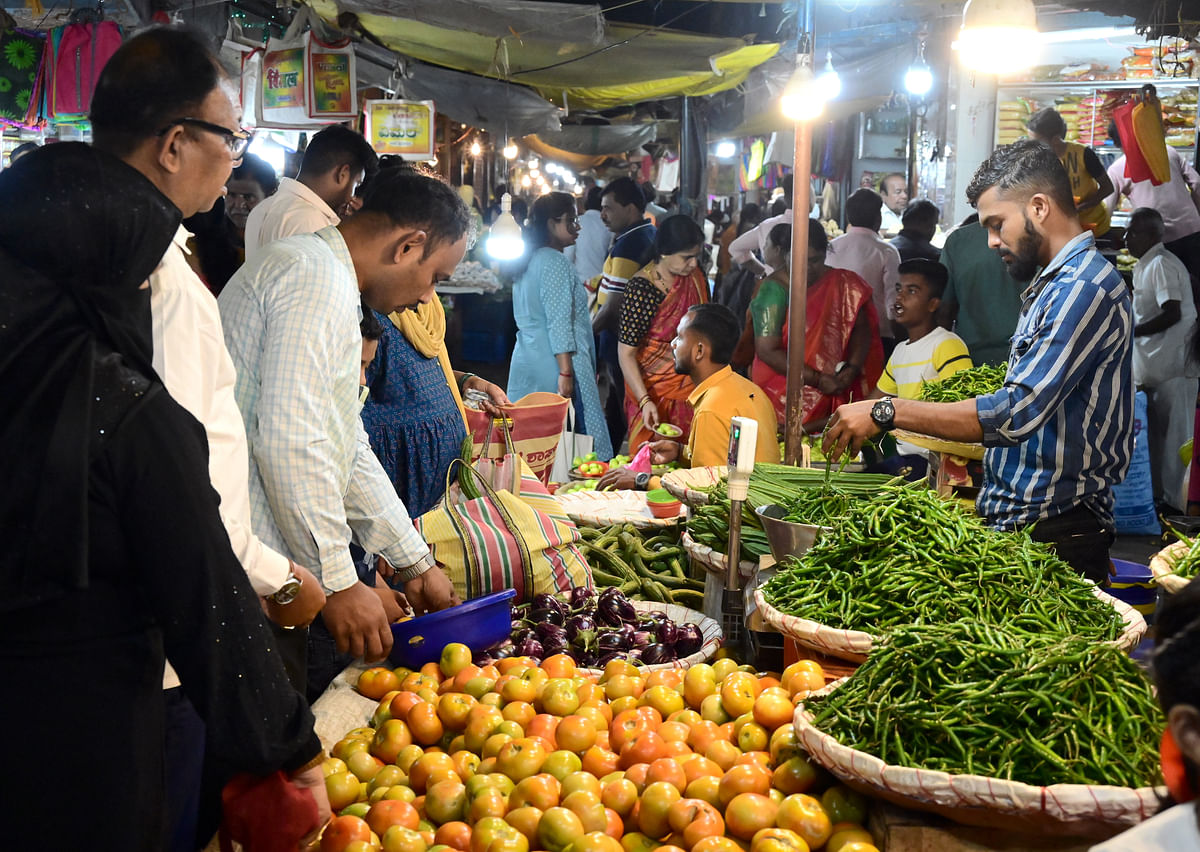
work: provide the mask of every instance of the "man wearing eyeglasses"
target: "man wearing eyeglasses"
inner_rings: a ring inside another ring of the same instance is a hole
[[[115,155],[147,177],[187,217],[209,210],[224,193],[226,180],[248,147],[252,135],[239,126],[233,86],[198,39],[181,31],[155,28],[129,41],[106,65],[98,81],[91,112],[95,147]],[[186,257],[188,232],[182,227],[150,280],[154,367],[170,394],[204,426],[209,446],[209,477],[220,498],[220,513],[234,550],[275,625],[294,627],[311,623],[325,603],[325,592],[312,572],[264,544],[252,531],[248,481],[249,460],[244,424],[234,398],[235,369],[225,344],[216,300],[191,268]],[[168,663],[163,681],[168,715],[167,784],[173,849],[194,849],[201,770],[204,758],[205,727],[181,689],[178,677]]]

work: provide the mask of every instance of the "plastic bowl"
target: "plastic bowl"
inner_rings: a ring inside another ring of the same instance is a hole
[[[646,503],[653,517],[660,519],[669,519],[678,517],[682,504],[679,500],[669,503]]]
[[[811,525],[789,522],[782,519],[785,513],[783,507],[773,504],[758,507],[755,511],[763,526],[773,557],[778,562],[789,556],[797,556],[807,551],[822,532],[829,532],[828,528]]]
[[[394,643],[389,659],[393,665],[416,669],[427,663],[439,660],[444,646],[454,642],[463,643],[474,651],[488,648],[507,638],[511,632],[511,606],[517,592],[511,588],[466,602],[458,606],[391,625]]]
[[[648,491],[646,495],[646,500],[648,504],[659,504],[680,503],[679,499],[664,488],[659,488]]]
[[[599,473],[583,473],[578,466],[570,472],[574,475],[586,479],[596,479],[600,478],[608,471],[610,466],[608,462],[591,462],[587,464],[599,464],[602,468]]]

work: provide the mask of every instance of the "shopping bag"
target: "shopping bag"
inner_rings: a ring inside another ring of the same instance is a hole
[[[550,480],[550,476],[562,431],[569,400],[557,394],[541,392],[535,392],[526,395],[512,405],[504,408],[504,415],[508,418],[512,441],[517,453],[522,456],[535,475],[546,485]],[[502,428],[487,412],[468,408],[466,412],[468,425],[473,439],[472,459],[482,458],[485,444],[489,447],[489,458],[501,458],[505,452]]]
[[[240,773],[228,782],[222,792],[223,815],[219,835],[219,846],[222,852],[232,852],[234,842],[246,852],[289,852],[296,849],[304,837],[319,827],[317,803],[310,791],[300,789],[290,782],[281,770],[263,777]]]
[[[503,456],[495,459],[490,452],[490,444],[495,430],[488,430],[488,435],[479,459],[473,464],[479,473],[495,490],[506,490],[520,496],[523,460],[516,450],[512,438],[509,422],[506,417],[495,418],[502,432],[505,451]]]
[[[1113,515],[1117,535],[1160,535],[1162,531],[1158,520],[1154,498],[1147,432],[1147,398],[1144,391],[1137,391],[1135,395],[1135,413],[1133,425],[1134,447],[1129,467],[1124,480],[1112,487],[1114,499]]]
[[[0,33],[0,54],[4,61],[0,63],[0,124],[33,126],[37,121],[39,103],[38,84],[46,51],[46,40],[44,34],[20,29],[13,29]]]
[[[572,402],[567,408],[566,423],[559,442],[550,475],[549,482],[564,483],[568,481],[570,472],[573,467],[575,458],[581,457],[593,451],[594,439],[588,434],[575,432],[574,406]]]
[[[302,4],[282,38],[271,38],[264,49],[249,54],[243,66],[243,75],[257,81],[253,97],[257,127],[294,128],[318,127],[340,120],[332,115],[315,117],[311,114],[309,93],[313,86],[312,75],[308,67],[312,34],[304,30],[313,20],[310,7]],[[252,100],[243,93],[243,105]]]
[[[356,56],[350,39],[334,42],[323,42],[311,31],[305,34],[306,42],[305,64],[306,102],[308,117],[328,121],[338,121],[356,118],[358,113],[356,94]]]
[[[515,589],[519,601],[529,600],[536,594],[557,592],[592,583],[591,571],[578,547],[579,532],[532,471],[522,475],[520,497],[507,490],[495,490],[475,468],[456,459],[447,474],[447,493],[441,504],[415,521],[418,529],[464,601],[504,589]],[[477,487],[479,497],[458,486],[450,482],[461,467],[465,485]]]

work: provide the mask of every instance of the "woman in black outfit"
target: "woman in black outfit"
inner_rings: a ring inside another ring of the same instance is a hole
[[[162,671],[165,654],[180,674],[184,688],[206,723],[210,747],[233,767],[262,776],[281,768],[295,774],[293,784],[311,788],[323,815],[329,814],[319,769],[321,750],[305,700],[291,688],[271,645],[257,599],[228,542],[209,480],[204,429],[166,393],[151,366],[151,319],[146,278],[163,256],[181,214],[140,172],[83,144],[59,143],[26,156],[20,167],[0,174],[0,447],[0,706],[4,708],[6,761],[27,771],[73,766],[86,787],[70,795],[0,796],[6,848],[56,847],[71,831],[83,831],[78,843],[91,849],[152,850],[164,848]]]

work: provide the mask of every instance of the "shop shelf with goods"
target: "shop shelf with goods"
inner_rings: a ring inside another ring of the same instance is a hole
[[[860,185],[876,187],[881,178],[891,173],[905,173],[909,156],[910,136],[910,115],[906,104],[895,108],[881,108],[861,114],[859,119],[854,174],[860,175]]]

